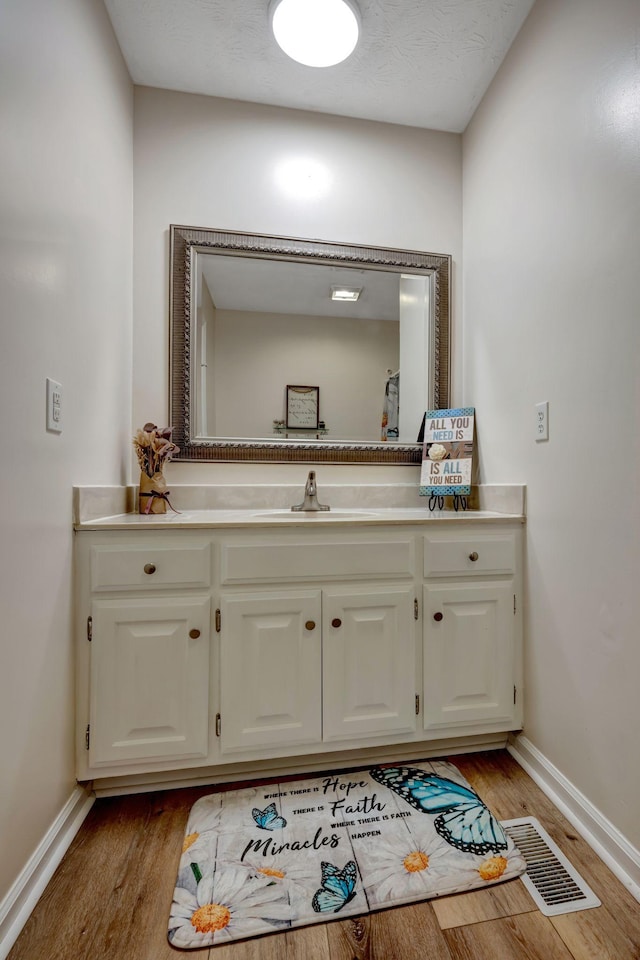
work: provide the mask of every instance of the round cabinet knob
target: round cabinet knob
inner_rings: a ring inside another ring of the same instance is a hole
[[[189,637],[193,639],[196,639],[200,637],[200,630],[194,628],[189,631]]]
[[[144,565],[144,570],[145,574],[151,575],[155,573],[156,571],[156,565],[152,563],[148,563]]]
[[[433,619],[437,622],[439,622],[443,620],[443,613],[441,612],[437,612],[433,615]]]
[[[316,625],[315,621],[311,620],[307,621],[306,620],[305,626],[306,630],[311,631],[315,629]]]
[[[338,628],[342,625],[342,621],[338,618],[334,618],[331,622],[332,627],[337,628]]]
[[[478,552],[474,551],[469,555],[469,560],[473,562],[477,561],[479,558]]]

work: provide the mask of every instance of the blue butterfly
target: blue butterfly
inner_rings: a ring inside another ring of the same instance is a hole
[[[322,887],[313,895],[312,904],[314,911],[321,913],[338,912],[356,896],[355,887],[357,876],[357,868],[353,860],[346,863],[345,867],[341,870],[334,865],[323,861],[321,865],[322,875]]]
[[[271,830],[283,829],[287,824],[286,819],[278,815],[275,803],[272,803],[263,810],[256,808],[252,808],[252,815],[255,822],[260,829]]]
[[[390,788],[414,807],[424,813],[439,814],[434,821],[434,828],[447,842],[461,851],[481,855],[491,852],[495,853],[507,849],[508,841],[503,829],[474,791],[440,775],[409,767],[372,768],[371,775],[376,781]]]

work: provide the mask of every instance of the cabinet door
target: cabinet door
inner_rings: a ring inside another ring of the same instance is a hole
[[[321,739],[321,654],[320,591],[271,592],[266,594],[239,594],[221,598],[221,748],[223,753],[259,747],[274,747],[304,743],[318,743]]]
[[[376,584],[355,588],[329,588],[323,594],[323,737],[325,741],[350,739],[414,731],[416,724],[416,705],[414,591],[412,586]]]
[[[479,724],[485,721],[508,724],[514,717],[515,626],[513,582],[505,581],[427,585],[424,589],[424,725],[427,730],[466,724]]]
[[[126,599],[96,600],[92,606],[93,628],[90,674],[90,766],[112,763],[206,757],[208,752],[210,613],[209,598],[156,598],[151,599]]]

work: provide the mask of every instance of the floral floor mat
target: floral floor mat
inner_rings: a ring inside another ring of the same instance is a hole
[[[169,942],[176,948],[195,949],[353,915],[483,887],[517,877],[526,870],[525,861],[499,823],[454,765],[440,760],[403,765],[383,765],[345,774],[326,774],[314,778],[215,793],[196,801],[190,812],[169,921]]]

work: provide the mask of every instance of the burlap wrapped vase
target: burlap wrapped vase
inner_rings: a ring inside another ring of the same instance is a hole
[[[166,513],[167,507],[167,484],[162,472],[158,471],[151,477],[144,473],[140,474],[139,497],[139,513],[144,514],[162,514]]]

